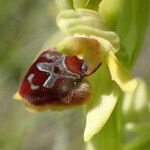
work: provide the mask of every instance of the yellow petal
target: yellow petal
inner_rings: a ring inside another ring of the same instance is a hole
[[[113,52],[108,52],[106,58],[107,56],[107,62],[110,72],[112,79],[113,80],[117,83],[124,92],[133,92],[135,89],[137,85],[137,83],[136,79],[133,78],[128,71],[128,70],[125,69],[119,62]]]

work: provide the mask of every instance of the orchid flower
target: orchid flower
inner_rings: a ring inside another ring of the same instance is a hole
[[[80,74],[80,77],[85,78],[88,82],[81,83],[79,87],[71,90],[71,95],[73,91],[74,93],[79,95],[80,92],[81,94],[80,96],[74,96],[71,102],[73,105],[75,100],[79,100],[79,104],[86,104],[86,125],[84,135],[84,140],[87,142],[96,134],[101,130],[109,118],[117,102],[120,91],[127,92],[133,92],[137,85],[137,81],[133,78],[128,70],[121,65],[116,56],[116,54],[119,50],[119,39],[118,35],[114,32],[109,30],[105,23],[99,14],[95,11],[87,9],[69,9],[61,12],[60,13],[57,18],[57,23],[60,29],[64,32],[68,34],[64,39],[57,44],[56,48],[61,54],[65,55],[68,59],[73,56],[74,59],[79,68],[74,65],[69,64],[73,61],[68,61],[67,66],[72,70],[74,70],[74,74],[72,73],[68,74],[68,78],[73,76],[77,77],[77,73]],[[29,84],[30,82],[31,89],[35,90],[39,88],[39,85],[36,85],[32,82],[36,74],[32,74],[35,66],[41,71],[50,74],[53,70],[48,71],[52,66],[48,66],[48,62],[44,62],[46,58],[55,62],[55,58],[51,58],[52,56],[59,57],[61,61],[63,56],[55,52],[52,55],[42,52],[32,66],[26,75],[21,87],[25,88],[25,92],[27,90],[26,86],[22,86],[27,80]],[[34,99],[34,95],[23,94],[21,89],[14,97],[25,102],[29,110],[36,111],[41,111],[47,109],[51,109],[58,110],[58,106],[63,103],[58,102],[61,93],[52,105],[45,101],[37,106],[33,105],[32,100],[36,103],[38,101],[37,98],[42,99],[36,92],[36,99]],[[40,85],[40,81],[46,80],[44,87],[51,88],[49,83],[52,81],[45,79],[48,77],[37,75],[42,79],[37,81]],[[87,65],[86,75],[83,75],[83,72],[79,72],[85,62]],[[70,91],[70,84],[74,83],[77,84],[71,79],[67,85]],[[55,93],[55,88],[57,89],[57,85],[51,91],[51,93],[57,94],[59,93]],[[80,99],[87,99],[84,103],[80,103]],[[70,97],[64,100],[64,101],[70,102]],[[63,109],[71,108],[70,107],[63,107]],[[63,62],[59,61],[57,64],[58,65]],[[67,75],[63,71],[62,75]],[[56,74],[53,78],[57,78]],[[42,62],[38,63],[39,59]],[[61,65],[60,68],[64,68]],[[51,100],[53,97],[51,95]],[[39,90],[42,92],[42,89]],[[81,92],[84,91],[83,94]]]

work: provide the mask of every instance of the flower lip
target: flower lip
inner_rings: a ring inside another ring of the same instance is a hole
[[[28,70],[21,84],[19,91],[17,95],[15,98],[23,101],[27,106],[30,105],[34,110],[34,107],[36,112],[39,107],[41,111],[42,110],[53,107],[53,109],[56,105],[56,109],[59,107],[64,107],[69,108],[74,106],[78,106],[86,103],[91,92],[89,83],[84,79],[82,78],[86,76],[85,72],[86,70],[86,65],[84,65],[84,60],[80,59],[75,56],[65,55],[60,53],[60,52],[49,49],[49,50],[44,51],[38,55],[37,59],[36,59]],[[81,70],[81,69],[83,65],[85,70]]]

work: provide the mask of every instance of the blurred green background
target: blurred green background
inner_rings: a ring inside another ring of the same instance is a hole
[[[48,111],[40,113],[31,113],[25,110],[25,108],[23,104],[12,99],[13,94],[17,91],[21,80],[25,72],[39,51],[44,47],[51,47],[55,45],[54,43],[60,38],[58,29],[56,25],[55,20],[58,10],[53,0],[0,0],[0,150],[75,150],[84,150],[84,145],[82,137],[83,135],[85,120],[83,108],[68,110],[61,112],[56,112]],[[148,32],[142,52],[135,67],[134,74],[144,77],[147,81],[149,80],[150,66],[149,60],[150,56],[150,50],[148,50],[150,41],[150,32]],[[45,44],[47,43],[53,43],[51,44]]]
[[[12,99],[13,94],[17,91],[21,80],[25,72],[32,62],[34,58],[37,54],[47,42],[50,38],[54,39],[58,29],[55,23],[55,18],[58,11],[54,2],[55,1],[45,0],[0,0],[0,150],[69,150],[73,150],[82,149],[83,143],[82,137],[83,133],[84,125],[83,121],[84,121],[82,109],[64,111],[62,112],[56,112],[48,111],[40,113],[31,113],[26,110],[23,104],[18,101]]]

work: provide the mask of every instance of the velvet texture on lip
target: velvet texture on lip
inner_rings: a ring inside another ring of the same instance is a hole
[[[49,108],[52,109],[59,109],[68,107],[77,106],[86,103],[91,91],[89,83],[83,78],[87,76],[88,76],[87,71],[88,65],[86,64],[85,63],[83,59],[79,59],[77,56],[67,55],[62,54],[55,49],[49,49],[47,50],[42,52],[33,63],[27,72],[22,82],[19,90],[15,97],[17,99],[23,100],[29,109],[34,109],[32,110],[39,111],[44,110]]]

